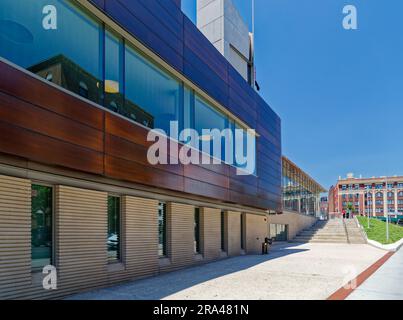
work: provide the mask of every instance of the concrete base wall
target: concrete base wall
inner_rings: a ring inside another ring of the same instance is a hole
[[[287,211],[284,211],[284,213],[280,215],[270,215],[268,218],[268,224],[283,224],[288,225],[288,240],[292,240],[300,232],[312,226],[317,220],[315,217],[309,216]]]
[[[194,252],[194,217],[195,207],[190,205],[175,203],[171,202],[167,204],[167,250],[168,256],[165,261],[160,260],[161,266],[161,271],[165,272],[179,269],[193,264],[195,255]]]
[[[262,244],[267,236],[268,234],[268,228],[267,217],[258,215],[250,214],[245,214],[245,236],[246,254],[261,254],[262,250]]]
[[[226,212],[226,251],[229,256],[236,256],[241,254],[241,212],[230,212]]]
[[[31,271],[31,180],[0,175],[0,299],[54,299],[87,290],[111,285],[130,280],[153,276],[162,273],[241,254],[241,216],[243,217],[245,254],[260,254],[262,242],[267,235],[268,219],[266,215],[228,211],[224,212],[224,253],[221,247],[221,209],[200,207],[200,242],[201,254],[194,254],[194,222],[195,206],[188,204],[172,202],[166,202],[167,256],[162,258],[158,257],[158,200],[119,194],[121,198],[121,261],[114,263],[108,263],[107,248],[107,204],[108,192],[52,184],[54,195],[53,217],[54,221],[53,239],[54,255],[53,263],[57,270],[57,290],[44,290],[42,286],[43,273]]]
[[[204,260],[207,261],[214,260],[220,258],[221,254],[221,210],[217,209],[207,208],[202,208],[201,212],[200,221],[200,230],[201,250]]]

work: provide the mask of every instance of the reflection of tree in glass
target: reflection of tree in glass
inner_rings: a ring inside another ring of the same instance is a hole
[[[35,246],[46,245],[51,241],[51,227],[52,223],[51,219],[52,213],[52,189],[49,187],[36,185],[32,185],[32,212],[31,210],[32,218],[32,242]]]
[[[108,196],[108,233],[107,244],[109,256],[110,260],[119,260],[120,258],[119,246],[120,236],[120,197]]]

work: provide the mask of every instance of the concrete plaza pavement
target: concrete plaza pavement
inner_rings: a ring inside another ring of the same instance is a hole
[[[403,249],[401,248],[382,266],[349,296],[348,295],[347,300],[403,300]]]
[[[75,300],[158,300],[162,299],[173,300],[241,300],[304,299],[325,299],[350,280],[354,278],[384,255],[385,251],[366,245],[330,244],[306,243],[308,244],[287,243],[276,245],[268,256],[240,256],[169,273],[112,287],[75,295],[68,298]]]

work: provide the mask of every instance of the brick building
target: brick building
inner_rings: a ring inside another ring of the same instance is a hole
[[[389,177],[355,178],[351,173],[345,178],[339,178],[335,186],[331,186],[329,193],[329,213],[342,213],[345,209],[347,211],[352,209],[355,214],[366,215],[368,212],[371,217],[380,217],[385,216],[387,212],[399,214],[403,213],[403,176],[397,176]]]

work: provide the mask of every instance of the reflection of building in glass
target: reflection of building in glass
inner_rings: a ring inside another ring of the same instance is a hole
[[[320,216],[320,194],[326,191],[324,188],[287,158],[283,157],[282,161],[283,171],[283,209],[286,211],[293,211],[304,214]]]
[[[325,196],[320,199],[320,212],[321,216],[327,216],[329,211],[329,206],[328,197]]]
[[[103,104],[102,99],[104,99],[103,90],[103,82],[92,75],[64,55],[58,55],[54,57],[28,68],[28,70],[51,82],[56,84],[85,98],[99,104]],[[154,120],[153,116],[146,112],[135,104],[128,100],[125,101],[123,95],[119,93],[112,93],[111,85],[108,86],[108,94],[105,95],[105,106],[110,109],[148,127],[154,128]]]

